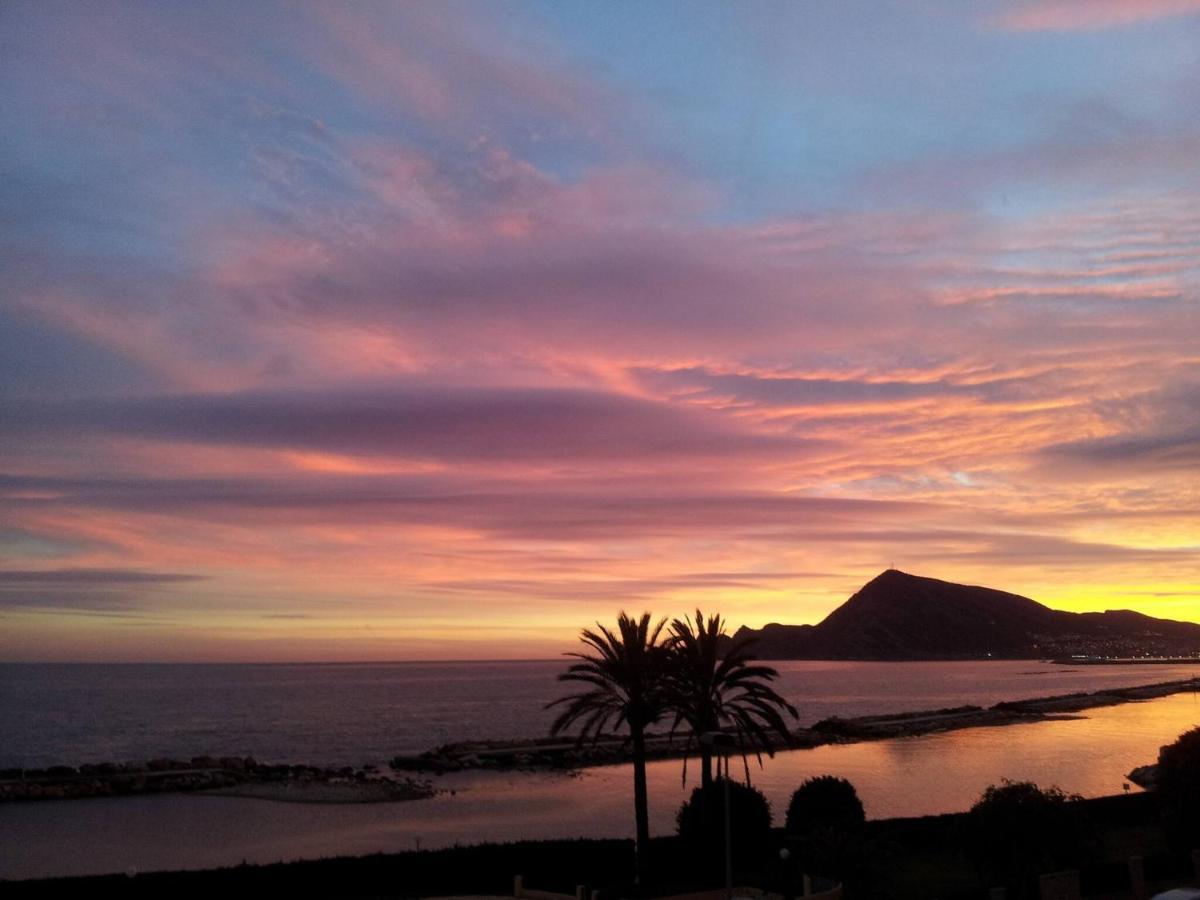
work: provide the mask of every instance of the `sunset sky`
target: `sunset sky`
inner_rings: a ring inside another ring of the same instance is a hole
[[[314,660],[547,657],[571,648],[579,628],[624,610],[679,615],[700,605],[740,624],[816,622],[885,567],[1016,591],[1063,610],[1126,608],[1200,622],[1200,0],[1088,0],[729,3],[553,2],[455,3],[3,3],[0,24],[0,660]]]

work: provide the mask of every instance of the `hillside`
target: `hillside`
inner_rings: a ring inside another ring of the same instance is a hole
[[[740,628],[735,637],[750,635],[756,638],[755,655],[765,659],[831,659],[898,660],[1000,658],[1042,658],[1080,654],[1117,656],[1152,655],[1189,655],[1200,653],[1200,625],[1157,619],[1129,610],[1083,613],[1053,610],[1029,598],[989,588],[964,585],[909,574],[892,569],[879,574],[816,626],[770,624],[759,630]]]

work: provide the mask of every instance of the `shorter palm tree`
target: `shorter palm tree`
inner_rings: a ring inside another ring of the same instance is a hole
[[[645,729],[661,718],[664,712],[664,682],[667,654],[659,639],[666,622],[665,618],[652,626],[650,613],[645,613],[636,621],[622,611],[617,618],[617,634],[597,622],[597,630],[584,630],[579,639],[594,652],[566,654],[579,659],[557,678],[561,681],[582,683],[587,686],[583,691],[554,700],[547,708],[562,705],[566,706],[551,725],[550,733],[555,736],[575,724],[580,723],[579,741],[596,740],[604,733],[627,727],[633,750],[636,872],[639,884],[644,879],[649,838]]]
[[[694,623],[687,618],[673,620],[669,642],[671,658],[668,681],[668,706],[675,716],[671,732],[686,724],[690,731],[689,742],[698,741],[700,750],[702,788],[712,784],[712,748],[697,739],[705,733],[723,729],[731,730],[742,752],[748,783],[749,773],[746,751],[753,751],[761,764],[761,752],[773,755],[775,734],[786,746],[790,733],[783,714],[798,718],[797,710],[773,689],[769,683],[778,677],[778,671],[768,666],[751,664],[753,638],[728,640],[721,617],[716,614],[705,619],[700,610],[696,610]],[[686,781],[686,757],[684,775]]]

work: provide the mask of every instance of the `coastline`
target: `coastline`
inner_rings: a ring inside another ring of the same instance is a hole
[[[250,782],[202,791],[203,795],[306,804],[353,804],[394,802],[429,798],[438,792],[426,783],[422,782],[375,779],[361,782],[345,781],[323,781]]]
[[[1189,656],[1185,657],[1101,657],[1085,656],[1083,657],[1074,657],[1058,658],[1050,660],[1051,664],[1071,666],[1084,665],[1088,666],[1101,665],[1119,665],[1123,666],[1138,665],[1200,665],[1200,657]]]
[[[416,800],[434,796],[439,792],[430,782],[381,774],[375,766],[331,768],[302,765],[263,765],[248,757],[196,757],[189,761],[156,759],[143,762],[87,764],[77,767],[57,766],[46,769],[0,771],[0,802],[21,802],[84,799],[170,793],[186,793],[299,803],[322,803],[343,804]]]

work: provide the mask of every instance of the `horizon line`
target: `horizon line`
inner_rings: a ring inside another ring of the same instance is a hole
[[[222,665],[277,666],[311,665],[324,666],[383,665],[397,665],[447,663],[515,663],[560,661],[553,657],[533,657],[529,658],[475,659],[462,658],[395,660],[302,660],[268,661],[202,660],[0,660],[0,665],[123,665],[127,666],[146,665]]]

